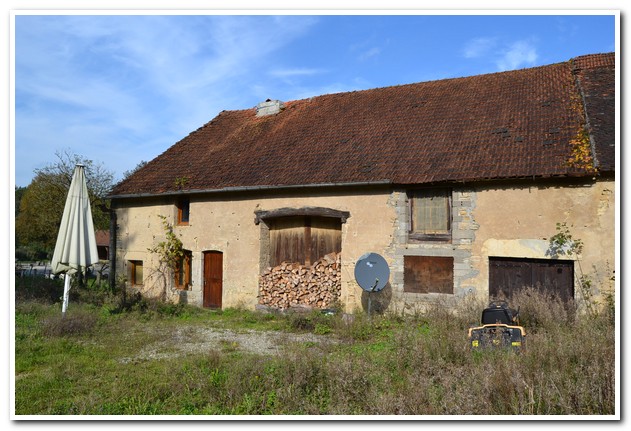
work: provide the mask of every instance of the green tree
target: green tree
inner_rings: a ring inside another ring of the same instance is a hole
[[[123,180],[127,179],[129,177],[134,174],[142,168],[149,162],[142,160],[132,169],[127,171],[124,171],[123,176]]]
[[[105,198],[113,186],[113,174],[102,165],[67,151],[56,152],[57,161],[43,168],[35,171],[35,177],[21,196],[19,210],[16,215],[15,226],[16,242],[23,246],[28,246],[38,249],[44,249],[51,253],[54,248],[61,219],[68,191],[76,164],[81,164],[85,166],[86,179],[91,205],[93,219],[96,230],[109,229],[109,204]]]
[[[15,186],[15,214],[16,218],[19,213],[20,204],[22,197],[26,191],[26,187]]]

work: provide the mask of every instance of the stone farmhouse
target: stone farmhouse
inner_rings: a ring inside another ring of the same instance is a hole
[[[384,256],[390,270],[389,283],[376,295],[380,309],[404,313],[438,301],[452,302],[473,294],[485,299],[508,298],[522,288],[535,285],[560,297],[581,299],[579,277],[590,276],[597,295],[613,288],[616,237],[615,226],[616,57],[614,53],[585,55],[560,63],[519,70],[327,95],[292,101],[268,100],[251,109],[224,111],[115,186],[110,196],[112,205],[111,258],[116,277],[124,277],[127,286],[149,295],[206,307],[341,308],[350,313],[366,307],[367,293],[355,282],[354,269],[359,258],[370,251]],[[550,253],[549,238],[557,233],[557,223],[562,223],[585,245],[579,256]],[[159,254],[149,250],[166,240],[169,227],[184,249],[173,270],[166,268]]]

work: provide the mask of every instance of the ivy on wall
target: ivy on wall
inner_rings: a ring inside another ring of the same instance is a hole
[[[160,242],[156,245],[148,250],[150,252],[158,255],[160,262],[166,266],[170,271],[175,271],[179,262],[184,254],[183,244],[182,242],[173,231],[173,226],[170,224],[165,216],[159,215],[162,220],[163,227],[165,232],[165,240]]]
[[[593,155],[582,98],[580,94],[580,87],[577,79],[572,74],[571,77],[572,82],[570,86],[572,90],[570,96],[571,109],[575,112],[580,124],[574,138],[570,140],[570,155],[566,162],[567,166],[585,171],[589,173],[596,173],[597,171]],[[573,69],[573,64],[570,62],[571,69]]]

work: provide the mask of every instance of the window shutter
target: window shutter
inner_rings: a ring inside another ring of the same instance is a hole
[[[450,234],[451,222],[450,195],[450,190],[423,190],[414,192],[412,199],[412,232],[424,235],[446,235]]]

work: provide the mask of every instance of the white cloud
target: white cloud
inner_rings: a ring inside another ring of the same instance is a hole
[[[380,54],[382,50],[378,47],[373,47],[361,53],[357,58],[361,61],[365,61]]]
[[[463,54],[465,58],[477,58],[488,55],[495,47],[497,42],[496,38],[483,37],[479,37],[471,40],[466,44],[464,50]]]
[[[513,70],[520,68],[532,66],[536,63],[538,56],[536,48],[531,41],[522,40],[513,43],[503,52],[501,56],[496,62],[496,64],[500,71]]]
[[[282,78],[298,76],[309,76],[324,73],[326,73],[326,71],[322,69],[304,68],[292,68],[288,69],[277,69],[270,71],[270,75]]]
[[[496,37],[480,37],[469,40],[463,48],[463,57],[469,59],[480,59],[494,62],[499,71],[514,70],[520,68],[532,66],[536,63],[538,56],[535,39],[518,40],[508,44],[501,45],[501,41]]]
[[[193,130],[210,120],[221,110],[245,108],[254,95],[244,94],[243,89],[260,79],[260,71],[272,63],[280,50],[308,31],[317,21],[316,17],[232,16],[124,16],[59,16],[26,16],[16,16],[16,157],[15,162],[16,184],[27,185],[35,169],[48,164],[57,149],[70,147],[75,152],[90,159],[106,162],[119,178],[123,171],[131,169],[141,160],[149,160]],[[284,76],[312,74],[322,72],[314,69],[287,68]]]

